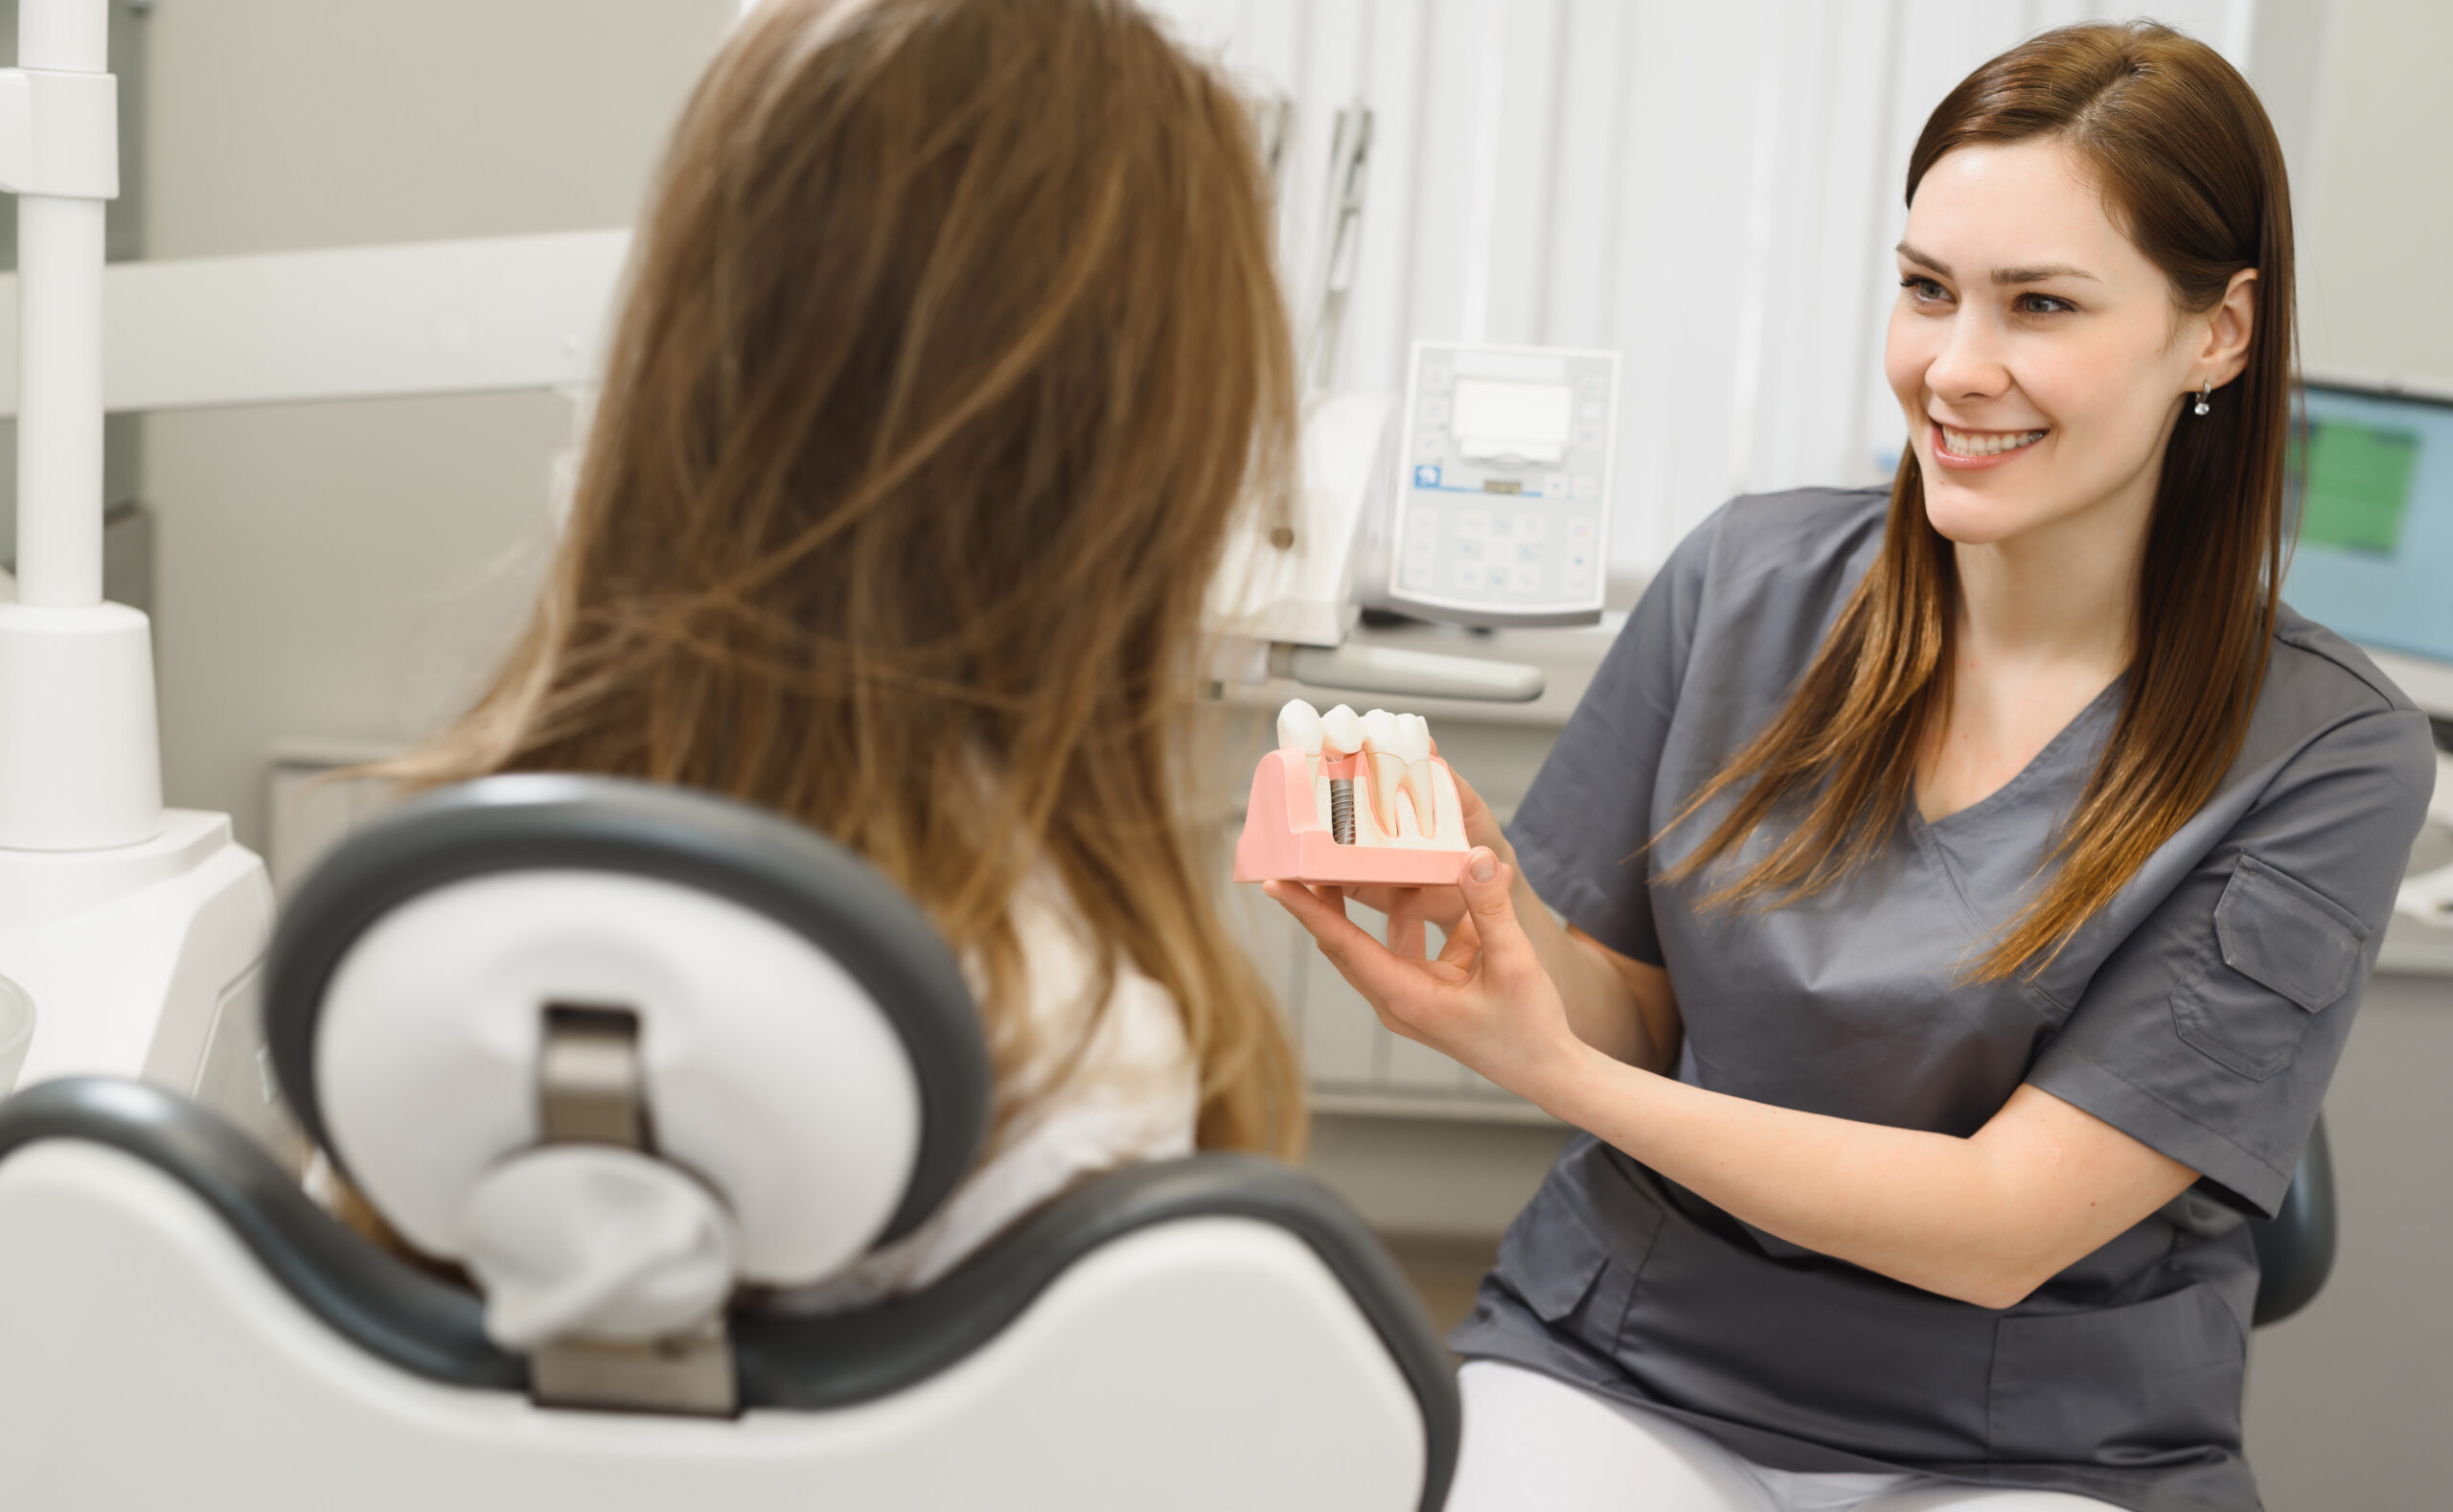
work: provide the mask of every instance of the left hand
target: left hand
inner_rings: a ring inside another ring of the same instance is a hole
[[[1392,897],[1386,948],[1345,917],[1341,889],[1280,882],[1266,882],[1263,889],[1313,935],[1322,952],[1392,1032],[1444,1052],[1506,1089],[1537,1103],[1586,1049],[1570,1029],[1562,997],[1517,919],[1511,889],[1515,868],[1480,845],[1467,856],[1459,882],[1466,909],[1437,959],[1426,959],[1426,934],[1419,891],[1409,889]]]

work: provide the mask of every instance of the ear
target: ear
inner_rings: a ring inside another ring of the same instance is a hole
[[[2209,316],[2204,344],[2197,355],[2196,370],[2200,383],[2211,380],[2217,389],[2230,384],[2244,369],[2256,318],[2258,270],[2250,268],[2234,273],[2223,296]]]

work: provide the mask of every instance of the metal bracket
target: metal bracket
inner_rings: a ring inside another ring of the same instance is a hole
[[[530,1355],[530,1396],[542,1406],[729,1416],[738,1410],[737,1376],[724,1316],[720,1312],[696,1330],[644,1342],[577,1337],[549,1340]],[[654,1155],[653,1131],[638,1044],[639,1018],[629,1009],[554,1004],[545,1007],[538,1067],[540,1143],[603,1143]]]
[[[112,75],[34,69],[0,69],[0,191],[51,197],[109,200],[119,195],[116,80]]]

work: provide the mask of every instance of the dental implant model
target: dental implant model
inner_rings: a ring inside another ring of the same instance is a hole
[[[1468,847],[1456,783],[1420,716],[1376,709],[1360,716],[1342,703],[1323,715],[1298,699],[1286,704],[1278,715],[1278,748],[1264,755],[1255,772],[1233,876],[1239,881],[1290,880],[1321,883],[1454,884]]]

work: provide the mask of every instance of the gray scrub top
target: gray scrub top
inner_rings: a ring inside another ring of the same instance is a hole
[[[2435,775],[2426,722],[2364,656],[2330,631],[2284,611],[2245,745],[2218,790],[2033,982],[1965,983],[1963,968],[2017,911],[2118,718],[2122,683],[2106,690],[2004,789],[1933,823],[1907,805],[1876,860],[1818,899],[1773,910],[1697,912],[1698,883],[1659,881],[1726,812],[1719,802],[1637,853],[1784,700],[1880,546],[1888,491],[1805,491],[1732,501],[1684,541],[1633,613],[1509,830],[1528,879],[1547,903],[1608,948],[1668,970],[1685,1021],[1679,1079],[1719,1092],[1849,1119],[1967,1136],[2029,1082],[2201,1173],[2197,1185],[2007,1310],[1989,1310],[1913,1288],[1752,1228],[1588,1134],[1576,1137],[1511,1229],[1454,1349],[1524,1365],[1686,1422],[1755,1462],[1789,1471],[1913,1471],[1987,1485],[2061,1489],[2137,1509],[2254,1508],[2258,1493],[2240,1452],[2243,1370],[2258,1270],[2243,1213],[2273,1214],[2312,1125],[2373,963]]]

